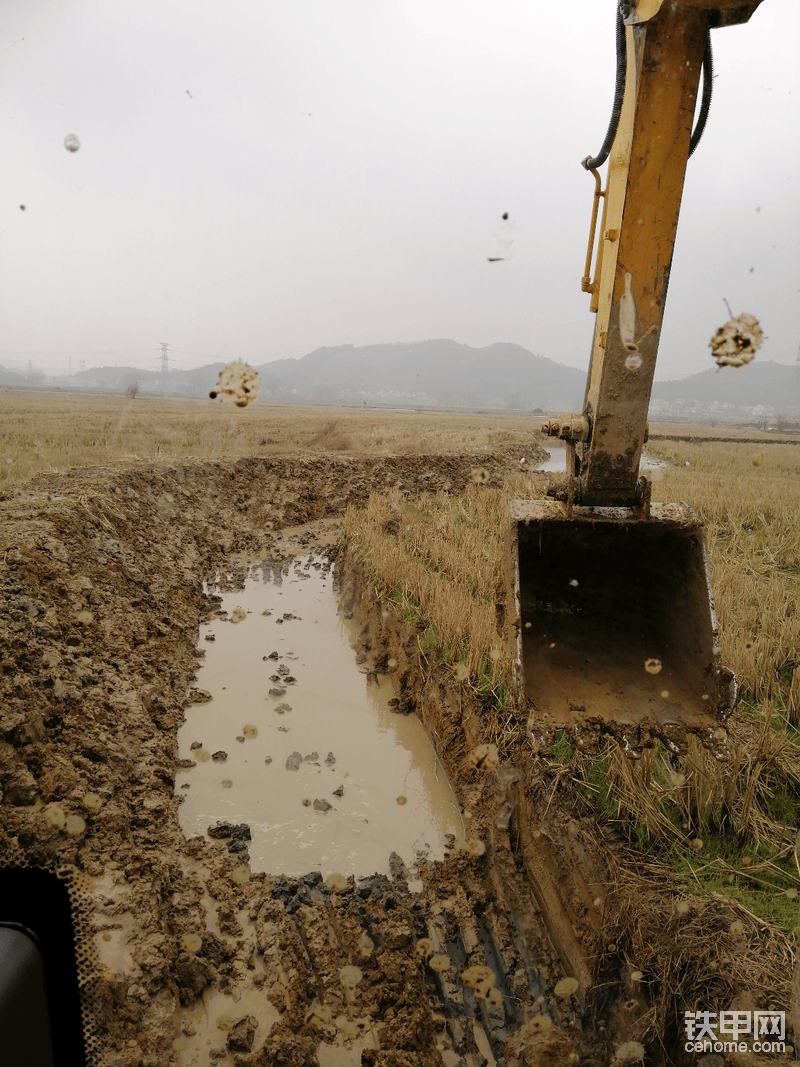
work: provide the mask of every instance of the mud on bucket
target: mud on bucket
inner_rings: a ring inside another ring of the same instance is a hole
[[[669,735],[674,728],[700,734],[719,726],[735,706],[737,686],[732,672],[720,666],[718,636],[704,529],[692,511],[682,504],[653,505],[648,520],[625,508],[574,508],[571,520],[560,501],[510,501],[506,556],[506,636],[511,646],[517,707],[530,709],[541,726],[569,726],[593,723],[646,725],[654,734]]]

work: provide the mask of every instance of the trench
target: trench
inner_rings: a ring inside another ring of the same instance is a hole
[[[418,718],[404,713],[392,687],[391,664],[378,663],[358,646],[356,623],[338,609],[335,567],[326,554],[318,552],[279,563],[269,560],[249,566],[242,590],[220,594],[220,574],[206,589],[217,605],[214,617],[200,628],[200,645],[206,652],[196,680],[204,702],[189,707],[178,737],[180,762],[175,791],[181,798],[180,823],[187,837],[204,835],[220,821],[239,828],[231,847],[249,853],[250,870],[295,876],[310,872],[362,876],[390,873],[389,856],[395,852],[409,868],[421,857],[443,859],[446,835],[463,836],[460,813],[447,777]]]
[[[518,722],[496,771],[484,775],[468,762],[469,751],[492,736],[493,710],[446,668],[421,659],[417,635],[383,608],[368,580],[353,580],[355,638],[372,662],[349,663],[369,701],[369,669],[416,713],[405,720],[389,711],[390,723],[418,720],[431,737],[484,856],[446,848],[443,862],[419,861],[419,878],[389,861],[391,877],[352,878],[334,892],[319,868],[293,878],[258,870],[256,820],[247,808],[208,808],[187,837],[181,824],[190,814],[189,797],[207,772],[232,780],[221,801],[233,805],[241,769],[298,781],[301,773],[285,771],[276,749],[253,755],[270,734],[293,742],[236,703],[219,738],[202,730],[181,734],[179,758],[193,759],[192,740],[229,756],[225,764],[210,758],[175,772],[176,732],[222,704],[223,694],[186,708],[186,691],[214,688],[201,671],[226,634],[238,647],[261,621],[288,635],[296,619],[280,624],[241,603],[246,568],[220,574],[220,611],[246,610],[239,624],[213,617],[214,642],[205,642],[209,609],[201,578],[239,554],[285,562],[288,525],[341,515],[347,502],[364,504],[369,490],[401,480],[412,495],[433,487],[461,490],[481,462],[492,471],[491,457],[423,457],[364,464],[335,457],[186,465],[173,471],[134,470],[103,476],[95,496],[55,475],[45,484],[60,494],[58,504],[31,496],[4,517],[9,542],[0,567],[1,627],[8,648],[0,683],[2,731],[0,862],[78,872],[86,920],[79,932],[92,1063],[136,1067],[216,1062],[301,1067],[325,1060],[358,1063],[357,1047],[381,1053],[367,1063],[480,1067],[487,1049],[506,1067],[528,1063],[522,1044],[539,1018],[553,1021],[553,1062],[568,1062],[576,1049],[583,1063],[606,1067],[617,1045],[641,1034],[653,1064],[680,1063],[678,1043],[659,1056],[654,1035],[671,1033],[646,1003],[628,1006],[622,982],[626,958],[640,967],[643,946],[670,952],[681,918],[671,910],[679,888],[635,879],[637,948],[631,941],[619,886],[628,856],[607,867],[606,857],[623,855],[611,828],[576,808],[568,778],[531,749]],[[578,998],[559,1000],[554,987],[575,969],[563,947],[567,936],[579,947],[596,985]],[[503,999],[502,1008],[480,1002],[461,980],[465,964],[490,966]],[[253,825],[251,864],[206,830],[219,820]],[[722,943],[735,912],[716,901],[686,913],[698,919],[687,936],[715,918]],[[281,752],[319,753],[321,783],[329,749],[344,771],[343,749],[318,737]],[[364,973],[350,1000],[340,981],[341,968],[355,963]],[[275,671],[261,658],[280,646],[261,646],[250,667],[262,683]],[[257,1021],[248,1051],[237,1051],[234,1033],[250,1017]],[[451,964],[439,973],[419,947],[427,939]],[[276,725],[280,718],[259,690],[261,714]],[[370,1018],[370,1034],[354,1038],[351,1027]],[[288,603],[284,611],[306,618],[305,608]],[[295,696],[308,684],[297,666]]]

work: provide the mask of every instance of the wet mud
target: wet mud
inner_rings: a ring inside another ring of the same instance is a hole
[[[81,948],[83,991],[91,1016],[90,1062],[127,1067],[218,1063],[249,1067],[360,1064],[393,1067],[566,1064],[609,1065],[624,1042],[646,1039],[650,1064],[685,1063],[666,989],[644,986],[630,993],[631,958],[645,940],[654,958],[676,938],[675,885],[631,881],[636,864],[612,826],[598,822],[564,775],[530,749],[524,723],[497,720],[486,700],[420,654],[418,641],[380,601],[346,552],[337,552],[345,611],[352,611],[358,652],[389,673],[398,707],[417,716],[434,745],[463,813],[465,833],[440,862],[420,856],[415,871],[394,853],[385,872],[367,877],[271,874],[250,868],[248,826],[236,817],[217,833],[186,837],[181,826],[181,726],[208,699],[198,679],[218,601],[202,583],[221,572],[221,592],[242,590],[249,563],[268,558],[281,566],[336,543],[337,524],[348,503],[364,504],[372,490],[462,491],[480,465],[493,484],[518,467],[518,456],[409,456],[374,461],[302,457],[107,471],[96,469],[40,479],[34,489],[0,501],[0,866],[33,865],[68,873],[79,886],[88,918]],[[638,887],[642,913],[626,923],[625,879]],[[500,740],[497,762],[470,753]]]

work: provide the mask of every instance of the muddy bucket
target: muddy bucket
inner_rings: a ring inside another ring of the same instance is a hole
[[[569,518],[565,504],[548,499],[510,501],[506,572],[508,617],[506,629],[511,639],[517,702],[544,727],[587,725],[646,726],[655,734],[670,736],[674,731],[706,734],[717,729],[734,708],[737,688],[733,673],[720,666],[718,635],[704,530],[691,509],[681,504],[652,505],[650,518],[640,518],[628,508],[574,508]]]

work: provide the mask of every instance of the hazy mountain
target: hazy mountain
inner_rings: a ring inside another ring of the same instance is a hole
[[[451,404],[461,407],[567,408],[579,405],[585,386],[586,372],[558,364],[515,344],[499,343],[483,348],[475,348],[449,340],[432,340],[418,343],[323,347],[297,360],[279,360],[259,367],[267,392],[282,394],[293,391],[322,399],[364,397],[381,398],[388,402]]]
[[[444,339],[410,343],[323,347],[297,359],[285,359],[257,365],[263,381],[262,398],[287,401],[360,402],[405,406],[436,406],[469,409],[494,408],[529,411],[538,408],[548,411],[581,410],[587,373],[557,363],[515,344],[497,343],[480,349]],[[800,413],[800,367],[757,360],[743,368],[711,369],[677,380],[655,382],[652,395],[653,414],[691,412],[742,414],[760,407],[776,413]],[[11,385],[44,385],[123,392],[135,382],[143,394],[205,396],[214,385],[223,362],[187,370],[171,369],[164,382],[160,371],[126,367],[101,367],[47,380],[39,371],[26,375],[0,367],[0,383]]]
[[[43,378],[42,374],[35,380],[28,378],[24,375],[12,369],[0,365],[0,384],[22,386],[26,384],[42,384]]]
[[[60,376],[49,379],[47,384],[58,387],[125,392],[130,385],[137,384],[141,393],[149,395],[174,394],[193,396],[205,396],[213,386],[224,363],[220,362],[189,370],[170,369],[164,383],[161,372],[126,366],[100,367],[74,373],[70,376]]]
[[[662,401],[673,404],[681,400],[686,404],[697,404],[705,407],[729,405],[740,408],[772,407],[777,414],[787,407],[800,405],[800,370],[796,366],[757,360],[741,368],[724,367],[719,371],[713,368],[679,380],[663,381],[654,383],[651,402]]]

